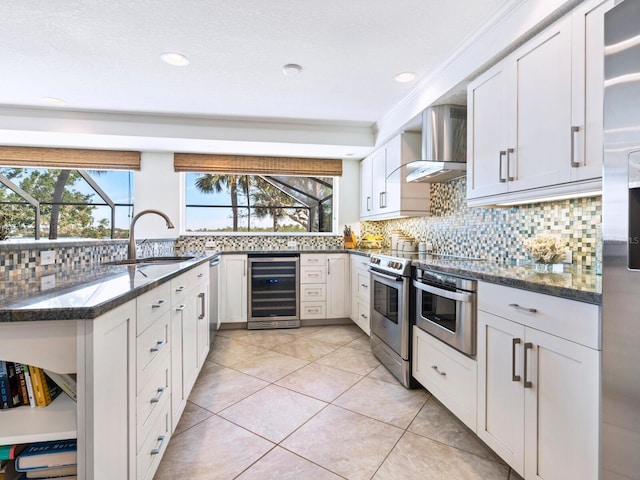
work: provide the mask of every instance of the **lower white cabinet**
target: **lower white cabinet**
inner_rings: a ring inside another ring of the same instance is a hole
[[[339,253],[335,254],[326,254],[327,268],[327,303],[327,318],[347,318],[350,316],[351,304],[350,269],[349,254],[345,253]]]
[[[219,272],[219,308],[218,313],[221,323],[240,323],[247,322],[248,317],[247,312],[248,300],[247,295],[248,281],[247,277],[248,267],[248,258],[246,254],[225,254],[221,256]]]
[[[476,395],[477,373],[476,361],[460,353],[414,325],[412,343],[413,350],[412,357],[412,375],[444,405],[472,430],[476,431]]]
[[[368,257],[355,254],[350,254],[351,270],[351,319],[368,335],[370,335],[370,274],[368,270]]]
[[[351,300],[349,254],[345,253],[329,254],[320,253],[300,254],[300,318],[304,320],[342,318],[349,317],[351,306]]]
[[[478,436],[527,480],[598,479],[598,445],[600,364],[599,314],[597,306],[480,282],[478,296]],[[542,331],[546,326],[553,332]],[[569,329],[562,325],[573,323]]]

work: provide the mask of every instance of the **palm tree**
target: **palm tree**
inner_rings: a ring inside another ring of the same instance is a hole
[[[204,193],[218,193],[222,191],[224,187],[228,188],[230,192],[233,221],[233,231],[238,232],[238,188],[242,188],[246,193],[248,190],[248,183],[247,176],[233,175],[209,174],[204,174],[196,179],[195,184],[196,188]]]
[[[263,218],[267,216],[271,216],[273,221],[273,231],[278,232],[278,220],[287,216],[286,211],[281,208],[277,208],[277,206],[294,206],[293,199],[288,195],[260,177],[255,177],[254,189],[251,193],[254,214],[259,218]]]

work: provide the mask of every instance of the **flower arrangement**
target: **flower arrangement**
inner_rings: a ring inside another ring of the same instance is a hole
[[[565,251],[566,243],[556,236],[545,234],[541,234],[524,241],[523,245],[525,250],[529,253],[535,262],[539,263],[552,264],[560,263],[566,258]]]

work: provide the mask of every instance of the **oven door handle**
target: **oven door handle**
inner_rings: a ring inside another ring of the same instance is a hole
[[[472,293],[463,292],[454,292],[443,289],[430,285],[424,284],[413,279],[413,286],[418,289],[430,293],[452,300],[466,303],[471,302],[473,295]]]
[[[395,281],[402,281],[404,277],[400,276],[393,276],[381,273],[377,271],[373,270],[370,269],[369,272],[374,275],[377,276],[390,280]]]

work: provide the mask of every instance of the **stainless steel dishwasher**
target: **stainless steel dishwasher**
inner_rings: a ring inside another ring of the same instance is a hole
[[[270,253],[268,254],[249,254],[248,298],[249,302],[248,317],[248,329],[296,328],[300,326],[299,313],[299,254],[287,253]]]
[[[210,288],[209,295],[209,312],[210,334],[210,341],[213,342],[216,333],[220,326],[220,322],[218,314],[218,286],[220,257],[216,256],[210,260],[209,277]]]

